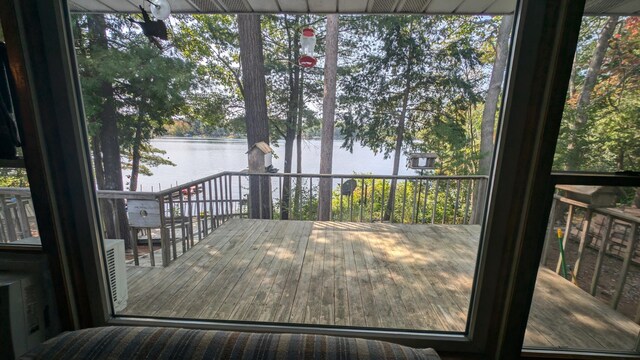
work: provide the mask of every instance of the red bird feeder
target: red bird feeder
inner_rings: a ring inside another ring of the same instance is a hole
[[[302,55],[299,59],[299,65],[303,67],[309,68],[314,66],[317,62],[317,59],[313,55],[316,42],[316,38],[314,30],[311,28],[304,28],[302,31],[302,35],[300,40],[301,44],[301,51]]]

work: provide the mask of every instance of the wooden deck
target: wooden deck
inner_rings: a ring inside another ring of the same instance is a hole
[[[122,314],[148,316],[343,325],[464,332],[472,284],[480,227],[472,225],[410,225],[367,223],[283,221],[234,219],[226,223],[167,268],[154,267],[128,267],[129,302]],[[548,270],[542,269],[539,274],[525,345],[532,346],[607,349],[634,349],[640,326]]]

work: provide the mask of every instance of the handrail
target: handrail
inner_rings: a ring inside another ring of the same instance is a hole
[[[488,177],[484,175],[456,175],[450,176],[428,175],[321,174],[299,173],[269,173],[251,174],[247,172],[224,171],[162,190],[144,191],[97,190],[104,230],[119,238],[123,235],[119,224],[126,220],[114,210],[123,208],[126,203],[117,203],[123,200],[155,200],[160,208],[160,229],[134,229],[128,225],[136,266],[139,262],[137,240],[139,230],[146,232],[147,244],[152,249],[153,242],[160,238],[163,266],[167,265],[196,244],[229,219],[249,217],[250,209],[258,204],[251,203],[252,195],[249,178],[253,177],[268,178],[269,202],[264,202],[261,196],[259,205],[261,218],[263,205],[270,210],[266,217],[272,219],[315,220],[317,203],[320,195],[317,188],[322,179],[332,179],[330,206],[332,221],[424,223],[441,223],[462,224],[477,223],[475,212],[482,210],[475,204],[482,203],[483,194]],[[0,188],[0,194],[10,195],[17,193],[24,197],[31,195],[28,188]],[[346,195],[341,190],[342,184],[351,179],[355,180],[357,189]],[[156,262],[152,251],[149,255],[149,263],[153,266]],[[390,198],[392,182],[397,188],[395,196]],[[264,185],[256,190],[262,194]]]

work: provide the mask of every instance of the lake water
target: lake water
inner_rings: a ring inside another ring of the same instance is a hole
[[[158,185],[163,189],[224,171],[241,171],[247,167],[247,144],[246,139],[205,139],[183,138],[159,138],[151,141],[152,145],[167,152],[165,156],[177,166],[161,166],[152,169],[153,176],[139,176],[139,186],[145,191],[158,190]],[[356,144],[352,153],[340,147],[343,141],[335,140],[333,148],[333,174],[369,173],[379,175],[388,175],[392,174],[393,159],[384,159],[381,154],[375,154],[369,149]],[[302,151],[303,173],[318,173],[320,161],[320,140],[303,140]],[[275,152],[278,157],[273,159],[273,165],[282,173],[284,168],[284,141],[280,141],[277,147],[273,146]],[[400,175],[417,174],[412,170],[406,168],[406,159],[403,155],[400,165]],[[296,150],[294,146],[293,173],[296,168]],[[124,176],[129,174],[126,170]],[[129,181],[125,178],[125,184]]]

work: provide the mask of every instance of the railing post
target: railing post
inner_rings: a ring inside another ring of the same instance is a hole
[[[22,238],[31,237],[31,231],[28,219],[24,205],[24,200],[20,194],[15,196],[16,201],[17,211],[18,218],[21,229],[22,234]]]
[[[578,252],[578,256],[573,269],[574,275],[576,278],[578,275],[581,261],[583,256],[586,239],[587,238],[591,223],[593,212],[592,214],[592,209],[588,208],[586,210],[584,222],[580,240]]]
[[[563,249],[565,249],[571,228],[571,224],[573,216],[574,210],[574,206],[571,204],[569,204],[568,214],[564,236],[561,245]],[[561,268],[562,266],[566,266],[566,264],[563,265],[563,261],[562,256],[559,256],[558,262],[556,268],[556,273],[559,275],[561,272]]]
[[[131,247],[133,252],[134,260],[134,265],[139,266],[138,245],[138,229],[136,228],[130,227],[131,235],[131,240],[132,242]]]
[[[6,202],[6,198],[4,195],[0,195],[0,207],[4,214],[5,219],[7,236],[6,241],[10,243],[17,240],[15,225],[12,217],[10,209]]]
[[[547,235],[544,240],[544,242],[542,254],[540,264],[544,266],[546,263],[548,255],[549,242],[553,241],[555,232],[554,223],[558,205],[558,200],[554,197],[551,208],[548,225],[547,231]]]
[[[607,215],[606,220],[606,225],[605,229],[599,249],[597,257],[591,284],[590,289],[590,295],[595,296],[597,290],[597,286],[604,258],[607,248],[610,237],[612,231],[613,219],[611,215]]]
[[[637,223],[631,223],[631,237],[624,259],[621,271],[620,270],[619,278],[616,285],[616,289],[610,306],[614,309],[617,309],[620,300],[622,295],[628,272],[635,250],[637,243]]]
[[[164,268],[169,265],[171,261],[171,248],[168,243],[166,224],[165,203],[164,196],[160,195],[158,199],[160,210],[160,224],[161,222],[160,230],[161,244],[162,264]]]

